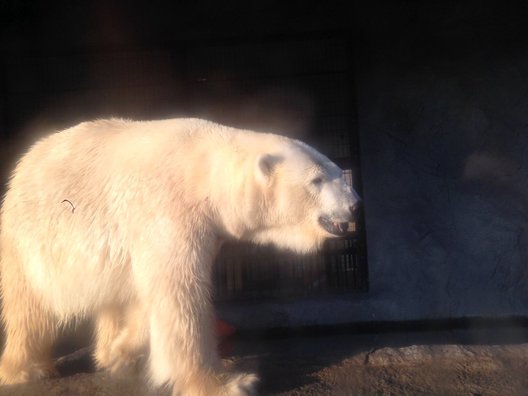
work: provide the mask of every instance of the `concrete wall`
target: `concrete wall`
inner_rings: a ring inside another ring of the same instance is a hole
[[[527,211],[528,101],[528,43],[521,38],[524,22],[514,9],[490,6],[486,9],[468,3],[464,6],[416,7],[411,11],[401,6],[385,10],[385,24],[375,24],[376,9],[365,10],[373,23],[362,25],[363,46],[359,53],[357,77],[360,131],[372,294],[390,297],[397,305],[394,312],[404,318],[519,315],[528,313]]]

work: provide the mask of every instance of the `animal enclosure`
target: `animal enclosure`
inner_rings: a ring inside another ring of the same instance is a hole
[[[362,195],[354,78],[354,46],[351,38],[341,33],[315,32],[307,34],[223,39],[192,39],[159,43],[151,49],[129,48],[82,48],[44,52],[9,53],[3,63],[7,75],[5,92],[6,130],[17,131],[26,120],[32,120],[38,131],[60,129],[87,119],[121,116],[136,119],[150,119],[176,117],[198,117],[237,127],[274,132],[303,140],[323,153],[345,170],[344,177]],[[369,290],[364,228],[362,218],[356,225],[356,232],[349,238],[329,241],[321,253],[302,257],[263,247],[228,245],[223,249],[215,267],[216,298],[222,300],[312,297],[326,293],[363,292]]]

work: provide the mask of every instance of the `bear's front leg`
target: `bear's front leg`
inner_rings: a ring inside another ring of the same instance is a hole
[[[178,252],[168,255],[173,259],[162,263],[154,261],[138,269],[145,306],[149,307],[150,356],[149,363],[152,381],[157,385],[169,384],[173,389],[173,395],[211,396],[216,395],[254,395],[257,376],[249,374],[232,374],[226,372],[218,355],[215,335],[214,314],[211,302],[211,277],[212,255],[205,252],[195,251],[185,255],[181,246]]]

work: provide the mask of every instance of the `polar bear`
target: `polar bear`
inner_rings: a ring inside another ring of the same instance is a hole
[[[213,259],[224,240],[240,240],[274,245],[301,253],[313,251],[327,238],[345,234],[357,208],[358,196],[341,178],[342,171],[326,157],[304,143],[281,136],[236,129],[197,119],[177,119],[154,121],[135,121],[112,119],[84,123],[41,139],[19,161],[12,175],[1,210],[0,239],[1,285],[6,342],[0,364],[0,381],[5,384],[24,382],[54,375],[50,352],[60,326],[78,318],[94,317],[96,342],[94,357],[98,366],[114,372],[130,364],[142,353],[147,353],[150,377],[154,385],[169,385],[175,395],[245,395],[255,392],[257,378],[254,374],[231,373],[224,369],[215,344],[211,276]]]

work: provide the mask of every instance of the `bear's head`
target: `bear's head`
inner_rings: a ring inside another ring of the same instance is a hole
[[[349,223],[355,221],[360,200],[357,194],[344,180],[342,170],[325,156],[303,142],[284,138],[279,150],[257,155],[254,169],[256,182],[260,193],[256,198],[259,203],[258,219],[248,239],[258,243],[271,243],[280,248],[285,248],[301,253],[307,253],[319,248],[326,238],[347,235]]]

